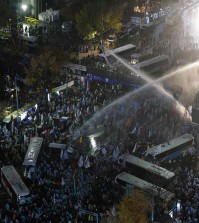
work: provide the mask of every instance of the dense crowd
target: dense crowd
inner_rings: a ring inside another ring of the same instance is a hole
[[[34,107],[29,110],[24,120],[11,120],[9,124],[3,124],[1,128],[1,145],[0,149],[1,155],[0,165],[14,165],[19,172],[23,175],[24,170],[22,163],[26,153],[30,140],[34,136],[38,136],[43,137],[42,155],[36,166],[35,172],[24,173],[26,181],[33,197],[33,201],[32,205],[26,206],[17,206],[10,202],[6,202],[0,210],[0,216],[1,222],[7,223],[14,222],[94,222],[97,213],[100,223],[108,216],[106,212],[111,209],[113,205],[119,201],[124,191],[121,187],[114,182],[115,176],[120,172],[122,167],[118,165],[117,158],[122,154],[127,153],[131,153],[143,158],[146,154],[146,148],[163,142],[182,134],[182,131],[189,131],[182,126],[184,117],[178,113],[175,103],[171,103],[167,98],[163,99],[155,94],[139,96],[139,99],[130,99],[123,104],[119,103],[98,113],[99,109],[105,106],[108,101],[112,101],[118,94],[124,94],[126,90],[120,90],[115,87],[96,83],[87,90],[80,88],[71,88],[66,90],[49,103],[38,104],[38,107]],[[189,201],[189,205],[193,209],[192,214],[188,211],[187,202],[182,202],[182,215],[184,220],[191,218],[193,223],[197,217],[195,209],[197,209],[197,188],[195,185],[197,180],[189,165],[184,171],[183,166],[178,179],[183,176],[183,179],[192,182],[186,185],[195,191],[187,195]],[[74,153],[70,154],[66,151],[59,151],[55,153],[47,146],[52,142],[64,143],[73,147]],[[92,149],[85,135],[101,131],[104,132],[103,136],[99,137],[92,153]],[[197,139],[197,130],[190,128],[189,130]],[[178,182],[179,190],[181,184]],[[67,117],[67,119],[62,119],[62,117]],[[108,90],[111,92],[107,95]],[[86,121],[91,118],[90,122]]]
[[[33,203],[27,206],[19,206],[6,199],[1,201],[0,214],[0,222],[6,223],[23,222],[50,222],[57,223],[66,222],[70,223],[95,222],[97,215],[99,222],[103,222],[110,213],[109,211],[116,202],[117,204],[125,191],[114,182],[115,176],[124,168],[117,163],[118,157],[126,152],[147,160],[146,149],[179,136],[187,132],[193,135],[196,143],[176,160],[169,162],[165,160],[152,160],[157,164],[175,171],[177,177],[172,191],[181,202],[181,206],[178,215],[182,222],[191,223],[198,222],[199,195],[196,152],[198,135],[198,128],[186,124],[188,117],[186,110],[184,114],[179,113],[176,103],[152,91],[141,94],[134,98],[129,97],[125,100],[121,100],[106,109],[102,109],[121,95],[128,94],[127,90],[119,86],[99,83],[90,83],[89,87],[76,87],[68,88],[57,95],[49,102],[44,101],[28,110],[26,117],[22,120],[12,120],[7,124],[3,123],[0,129],[0,166],[13,165],[23,177],[31,192]],[[42,153],[34,171],[26,172],[22,164],[31,139],[35,136],[43,137]],[[83,65],[90,66],[96,66],[105,69],[99,57],[89,56],[81,60]],[[67,144],[67,147],[73,149],[71,153],[67,150],[53,151],[48,147],[51,142]],[[104,133],[96,138],[96,144],[92,146],[87,136],[100,132]],[[81,46],[83,52],[89,49],[85,46]]]

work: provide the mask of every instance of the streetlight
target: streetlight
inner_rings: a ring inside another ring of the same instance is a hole
[[[26,4],[22,4],[21,7],[24,12],[27,10],[28,6]]]

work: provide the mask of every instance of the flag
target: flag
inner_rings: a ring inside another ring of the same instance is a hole
[[[65,160],[69,158],[68,155],[67,150],[65,150],[63,154],[63,159]]]
[[[151,131],[149,129],[149,133],[147,134],[149,134],[148,136],[150,139],[151,135]]]
[[[54,192],[53,198],[53,202],[55,205],[56,201],[55,194]]]
[[[118,157],[116,149],[114,149],[113,152],[113,157],[116,161],[118,158]]]
[[[79,141],[80,144],[82,144],[83,140],[83,136],[81,134]]]
[[[62,177],[61,185],[64,186],[65,184],[64,178]]]
[[[137,148],[137,141],[134,146],[133,153],[135,153]]]
[[[30,170],[29,168],[28,175],[27,177],[30,179],[31,179],[31,175]]]
[[[90,162],[87,154],[85,161],[84,162],[84,166],[86,169],[90,167]]]
[[[14,120],[12,120],[11,127],[11,132],[14,133],[14,127],[15,129]]]
[[[136,127],[134,127],[134,128],[131,133],[131,134],[135,134],[136,132]]]
[[[116,210],[114,205],[111,210],[112,215],[115,216],[116,216]]]
[[[78,162],[78,167],[81,167],[79,168],[83,167],[84,163],[83,158],[83,156],[81,155]]]
[[[61,149],[60,158],[61,161],[63,158],[63,149]]]
[[[25,178],[27,174],[26,169],[25,167],[24,176]]]

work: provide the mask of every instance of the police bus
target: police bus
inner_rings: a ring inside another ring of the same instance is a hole
[[[158,186],[150,183],[139,178],[135,176],[125,172],[122,172],[116,176],[115,181],[116,183],[122,185],[120,186],[126,187],[130,185],[136,188],[142,189],[144,191],[154,196],[158,196],[162,199],[168,201],[175,197],[176,196],[172,193],[166,190],[165,189]]]
[[[42,146],[43,138],[39,137],[34,137],[32,138],[31,139],[31,140],[23,162],[23,166],[25,166],[25,171],[27,174],[30,170],[31,168],[31,172],[32,170],[33,172],[36,165],[40,152],[41,146]]]
[[[19,174],[14,167],[15,166],[5,166],[1,168],[1,181],[3,186],[4,186],[8,193],[11,198],[16,202],[21,205],[24,204],[28,204],[32,202],[32,200],[29,189],[27,187],[23,181],[22,180]]]
[[[158,186],[169,185],[169,183],[171,183],[175,176],[175,173],[171,172],[166,169],[154,164],[134,156],[129,154],[126,154],[119,157],[118,161],[119,163],[123,163],[125,166],[126,171],[127,171],[138,177],[140,177],[144,180],[147,180],[148,182],[157,184]]]
[[[111,64],[113,64],[117,62],[119,60],[112,55],[115,55],[122,58],[123,59],[129,59],[133,53],[134,54],[137,50],[137,47],[135,45],[131,44],[128,44],[111,50],[109,50],[103,53],[99,54],[99,56],[102,60],[103,63],[107,63],[107,62]]]
[[[193,145],[194,141],[194,137],[190,134],[186,133],[186,134],[180,136],[169,141],[158,145],[152,148],[149,148],[147,151],[146,155],[155,158],[162,158],[167,159],[170,157],[171,159],[177,157],[177,156],[181,156],[182,152],[188,148]]]
[[[136,64],[132,65],[132,67],[138,70],[151,74],[155,76],[161,76],[162,72],[163,72],[167,69],[168,69],[170,63],[169,61],[169,57],[166,55],[162,55],[155,57],[141,62]]]

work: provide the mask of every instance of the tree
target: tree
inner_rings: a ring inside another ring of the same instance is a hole
[[[30,67],[29,67],[25,69],[26,77],[26,83],[32,86],[34,90],[40,93],[43,93],[45,89],[49,89],[55,86],[52,85],[58,82],[60,78],[59,73],[62,69],[66,57],[63,52],[57,52],[53,49],[45,48],[43,52],[38,56],[33,57],[31,60]]]
[[[87,37],[92,36],[93,33],[97,34],[98,33],[102,34],[107,31],[110,30],[114,31],[118,31],[121,27],[122,26],[121,21],[123,13],[123,5],[118,3],[117,5],[115,4],[110,4],[110,2],[108,2],[101,0],[95,0],[95,1],[85,4],[83,8],[78,12],[77,12],[75,17],[77,25],[77,29],[80,34]]]
[[[148,212],[151,210],[152,206],[151,198],[146,196],[146,195],[143,190],[138,190],[136,189],[132,194],[130,197],[126,196],[122,199],[117,208],[118,208],[118,217],[121,223],[146,223],[147,219]]]
[[[61,14],[64,18],[69,19],[75,20],[77,24],[77,29],[79,33],[85,37],[92,38],[98,33],[102,34],[108,30],[116,31],[120,29],[121,27],[121,21],[123,13],[124,8],[126,7],[126,3],[128,0],[124,1],[120,0],[111,0],[107,1],[103,0],[95,0],[91,1],[87,0],[74,0],[70,5],[62,8],[61,10]]]
[[[4,1],[0,1],[0,13],[1,17],[0,22],[0,27],[6,27],[9,23],[14,17],[15,16],[12,12],[8,4]]]

